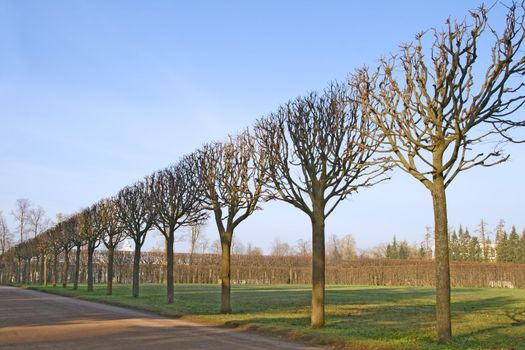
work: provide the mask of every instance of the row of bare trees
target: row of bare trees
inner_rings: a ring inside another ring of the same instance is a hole
[[[505,25],[500,32],[488,23],[488,9],[483,7],[471,12],[471,20],[447,21],[444,29],[434,29],[417,35],[415,42],[400,46],[400,52],[381,60],[377,68],[357,69],[345,83],[333,83],[321,93],[313,92],[285,103],[274,113],[258,120],[253,128],[222,142],[211,143],[184,157],[176,164],[147,176],[144,180],[60,223],[42,235],[45,239],[35,239],[56,259],[57,253],[72,248],[63,241],[71,232],[80,237],[75,246],[87,245],[89,257],[102,241],[110,253],[126,234],[134,240],[137,260],[146,234],[153,226],[161,232],[166,242],[167,276],[167,301],[173,303],[173,246],[177,229],[201,223],[210,213],[216,223],[221,243],[222,312],[230,312],[231,244],[235,229],[255,211],[262,200],[278,200],[288,203],[305,213],[311,222],[312,236],[312,294],[311,327],[324,326],[325,250],[325,221],[341,201],[363,189],[388,179],[390,168],[395,167],[411,175],[429,190],[434,210],[436,276],[436,306],[438,342],[446,342],[451,336],[450,301],[450,276],[446,190],[460,173],[477,166],[491,166],[508,160],[498,148],[486,151],[481,147],[489,138],[499,135],[510,141],[512,127],[524,125],[514,114],[525,102],[523,93],[525,66],[522,44],[524,37],[524,2],[509,5]],[[479,60],[481,38],[492,40],[489,61]],[[138,297],[138,278],[134,278],[140,265],[134,263],[133,295]],[[108,265],[108,293],[111,293],[111,267]],[[92,272],[88,272],[88,286],[92,290]]]
[[[328,284],[345,285],[412,286],[435,286],[435,272],[433,261],[418,259],[379,259],[357,258],[352,260],[327,260],[326,271],[326,280]],[[231,257],[231,284],[307,284],[311,279],[311,258],[302,256],[240,255],[233,253]],[[457,287],[467,287],[486,288],[490,287],[525,288],[525,270],[522,265],[508,263],[451,261],[451,285]],[[221,284],[220,270],[221,254],[208,254],[174,253],[174,283]],[[141,260],[140,279],[141,283],[154,283],[163,284],[166,280],[166,261],[164,252],[151,251],[142,253]],[[119,250],[114,252],[114,283],[123,284],[132,284],[134,252]],[[39,283],[41,279],[38,265],[34,258],[30,265],[19,267],[15,261],[7,265],[0,275],[1,283],[14,282],[18,270],[27,275],[23,279],[28,283]],[[80,267],[77,271],[73,261],[65,271],[65,258],[62,253],[57,266],[59,274],[58,285],[73,279],[76,270],[84,281],[87,273],[86,269],[87,251],[82,250]],[[95,283],[107,283],[109,252],[97,250],[92,258]],[[52,263],[47,270],[48,276],[53,276],[55,267]]]

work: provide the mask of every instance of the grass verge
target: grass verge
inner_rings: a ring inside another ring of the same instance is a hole
[[[131,285],[114,285],[114,295],[105,295],[105,285],[97,285],[94,292],[88,293],[84,284],[76,292],[70,288],[27,286],[26,287],[56,294],[140,309],[170,317],[180,317],[187,320],[210,324],[255,329],[267,333],[273,333],[293,339],[305,340],[322,344],[331,344],[354,349],[462,349],[525,349],[525,291],[517,289],[497,289],[455,288],[452,293],[453,313],[453,340],[447,345],[435,345],[434,310],[434,288],[404,287],[327,286],[326,297],[327,324],[325,328],[313,329],[308,327],[309,320],[310,286],[235,286],[232,290],[233,314],[223,315],[218,313],[220,298],[220,288],[216,285],[175,285],[175,304],[166,304],[165,286],[157,284],[142,284],[140,299],[131,297]]]

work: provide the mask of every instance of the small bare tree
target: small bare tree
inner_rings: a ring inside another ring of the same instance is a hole
[[[29,229],[33,235],[33,239],[51,225],[50,220],[46,216],[45,210],[41,206],[33,209],[29,210],[28,218],[28,222],[30,227]]]
[[[189,227],[189,233],[188,238],[190,245],[190,250],[189,265],[192,266],[193,264],[193,259],[196,252],[202,239],[202,231],[203,225],[201,224],[196,224]]]
[[[87,289],[89,293],[93,291],[94,278],[93,273],[93,257],[95,250],[101,243],[100,238],[103,233],[100,229],[99,225],[95,225],[95,221],[97,213],[96,205],[82,211],[79,215],[79,229],[82,239],[86,242],[87,248]]]
[[[70,255],[72,249],[75,245],[76,221],[71,217],[65,216],[63,222],[59,223],[60,229],[62,249],[64,257],[62,271],[62,283],[63,289],[67,287],[69,277]]]
[[[397,167],[411,175],[425,186],[430,192],[433,201],[435,235],[437,338],[440,343],[447,342],[451,336],[450,301],[450,281],[446,190],[459,173],[477,166],[493,166],[508,159],[497,149],[486,152],[478,151],[473,154],[469,152],[474,146],[486,140],[496,130],[483,130],[477,126],[483,123],[511,113],[523,104],[524,97],[520,93],[524,87],[525,57],[520,49],[523,38],[523,14],[518,16],[516,4],[509,8],[506,25],[501,36],[489,26],[487,18],[488,11],[483,7],[471,12],[472,23],[465,20],[458,22],[447,21],[444,30],[434,29],[430,31],[433,36],[429,51],[425,51],[426,33],[416,35],[416,41],[402,46],[399,54],[389,59],[382,59],[378,70],[371,73],[366,69],[359,70],[351,79],[351,85],[359,90],[357,101],[361,104],[366,114],[381,131],[382,135]],[[488,27],[494,38],[489,64],[478,63],[478,45]],[[482,81],[476,81],[476,72],[483,70]]]
[[[24,242],[24,236],[27,232],[28,228],[28,221],[29,221],[31,202],[27,199],[22,198],[16,200],[15,204],[15,208],[11,213],[16,221],[17,223],[17,230],[20,236],[20,242]]]
[[[162,234],[166,240],[167,280],[167,301],[170,305],[174,300],[174,250],[175,234],[176,230],[184,226],[190,226],[202,221],[204,217],[201,205],[201,195],[198,190],[194,165],[185,158],[183,158],[180,163],[155,173],[150,178],[150,190],[155,217],[154,225]]]
[[[227,142],[217,143],[206,145],[198,152],[194,154],[194,161],[197,165],[201,188],[204,194],[204,204],[207,209],[213,212],[221,243],[221,313],[231,313],[231,263],[232,243],[234,231],[239,224],[245,220],[257,209],[257,205],[263,193],[264,175],[266,164],[263,153],[258,153],[254,138],[246,131],[235,137],[230,137]]]
[[[114,260],[115,250],[120,243],[126,238],[124,226],[119,219],[118,206],[115,200],[111,199],[103,199],[96,205],[95,226],[95,230],[101,232],[100,239],[108,251],[107,260],[107,280],[106,295],[112,295],[112,291],[114,271]]]
[[[132,284],[132,296],[136,298],[139,296],[140,268],[141,251],[145,241],[148,232],[153,228],[153,224],[155,220],[155,213],[153,209],[148,183],[149,179],[147,177],[144,182],[139,182],[131,186],[126,187],[119,192],[117,196],[116,203],[118,207],[117,213],[126,233],[134,242],[134,254]]]
[[[82,222],[81,224],[81,215],[76,214],[69,219],[75,221],[69,224],[75,227],[74,228],[73,234],[71,238],[72,243],[75,248],[75,269],[73,279],[73,290],[77,290],[78,288],[79,279],[80,275],[81,251],[82,246],[87,243],[86,242],[85,238],[82,234],[81,229]]]
[[[380,146],[378,130],[370,121],[362,117],[359,104],[351,102],[353,91],[338,84],[333,84],[322,94],[313,93],[285,104],[274,114],[257,122],[255,130],[260,149],[268,157],[269,165],[266,169],[271,197],[289,203],[307,214],[311,221],[312,229],[312,298],[311,327],[320,327],[324,325],[325,267],[325,220],[345,198],[363,188],[371,186],[385,179],[384,174],[387,169],[384,162],[376,157],[376,151]]]
[[[11,233],[10,232],[4,216],[1,210],[0,212],[0,255],[4,255],[6,251],[10,248],[13,243],[13,238]]]

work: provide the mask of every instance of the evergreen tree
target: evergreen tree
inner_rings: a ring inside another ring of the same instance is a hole
[[[502,233],[500,232],[496,248],[497,257],[497,261],[500,262],[507,262],[509,261],[509,257],[508,240],[507,234],[504,230]]]
[[[399,245],[398,254],[398,258],[401,259],[408,259],[409,257],[409,247],[407,242],[406,241],[402,241]]]
[[[483,257],[482,248],[482,247],[477,237],[471,237],[469,244],[468,260],[471,261],[481,261]]]
[[[458,233],[458,251],[459,259],[460,261],[464,261],[469,260],[469,252],[470,240],[471,238],[468,229],[463,230],[461,224]]]
[[[394,235],[392,244],[388,244],[386,250],[386,258],[391,259],[399,259],[399,248],[397,242],[396,236]]]
[[[525,264],[525,229],[524,229],[520,238],[519,251],[519,262]]]
[[[478,227],[477,231],[479,235],[479,241],[481,248],[481,257],[483,261],[489,261],[491,257],[490,250],[491,250],[489,233],[487,229],[487,224],[482,218],[481,221]]]
[[[517,263],[519,262],[520,258],[520,250],[519,252],[520,244],[520,238],[514,225],[511,230],[511,232],[509,236],[507,246],[508,244],[508,262]]]
[[[459,260],[459,242],[457,234],[455,230],[450,231],[448,232],[452,232],[450,236],[449,242],[450,248],[449,247],[450,256],[450,260],[455,261]]]

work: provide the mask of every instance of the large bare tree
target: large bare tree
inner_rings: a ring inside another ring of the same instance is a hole
[[[325,220],[345,198],[363,188],[371,186],[385,179],[386,164],[376,156],[376,151],[380,145],[378,131],[374,125],[362,115],[359,104],[351,102],[353,91],[339,84],[331,84],[329,88],[322,93],[311,93],[305,97],[298,98],[280,107],[276,113],[257,122],[255,129],[257,140],[260,146],[260,151],[265,153],[269,162],[266,173],[269,179],[268,185],[272,197],[289,203],[305,213],[310,218],[312,230],[312,296],[311,327],[320,327],[324,325],[325,319],[324,307],[325,289]]]
[[[166,245],[167,275],[166,273],[167,285],[167,303],[173,303],[174,299],[174,262],[173,258],[174,250],[175,234],[176,230],[183,226],[190,226],[200,222],[203,218],[203,212],[201,204],[201,195],[197,188],[196,171],[195,166],[184,157],[178,164],[157,172],[150,176],[149,184],[152,202],[156,217],[154,224],[164,237]]]
[[[133,266],[132,289],[132,296],[136,298],[139,294],[140,270],[141,249],[144,244],[147,234],[152,229],[155,218],[155,213],[153,209],[148,183],[148,177],[143,182],[139,182],[131,186],[126,187],[119,192],[116,199],[116,203],[118,207],[117,213],[128,237],[132,238],[134,242],[134,255]]]
[[[255,139],[246,131],[236,137],[230,137],[228,141],[206,145],[198,152],[194,154],[199,171],[200,187],[204,194],[204,202],[207,209],[213,212],[221,243],[221,313],[231,313],[231,250],[234,231],[238,225],[246,219],[257,209],[257,205],[262,195],[266,168],[265,153],[257,152]]]
[[[484,151],[486,147],[478,144],[488,140],[494,129],[485,130],[479,125],[493,118],[511,113],[523,103],[523,98],[520,94],[524,85],[525,59],[520,48],[523,40],[523,14],[518,16],[514,4],[509,10],[506,25],[501,36],[489,25],[487,17],[488,11],[483,7],[471,12],[471,21],[454,22],[447,20],[444,29],[436,29],[417,35],[415,42],[401,46],[400,52],[388,59],[381,60],[378,69],[371,72],[367,69],[358,70],[351,78],[351,84],[359,90],[357,98],[366,114],[381,131],[394,162],[398,168],[411,175],[429,190],[433,202],[435,235],[437,336],[440,343],[448,341],[451,336],[450,281],[446,190],[459,173],[477,166],[491,166],[507,160],[497,148]],[[491,53],[478,52],[486,33],[492,33],[493,42]],[[477,60],[481,53],[489,61]],[[469,152],[475,147],[479,148],[474,152]]]
[[[112,291],[114,270],[114,256],[117,246],[126,238],[124,226],[120,220],[118,211],[118,207],[115,200],[111,199],[103,199],[96,206],[96,211],[94,223],[95,230],[101,232],[100,239],[108,251],[107,260],[107,280],[106,295],[112,295]]]
[[[24,242],[24,236],[28,230],[28,224],[30,213],[31,202],[28,199],[22,198],[16,200],[15,204],[15,208],[11,213],[16,221],[17,223],[17,230],[20,236],[20,242]]]

